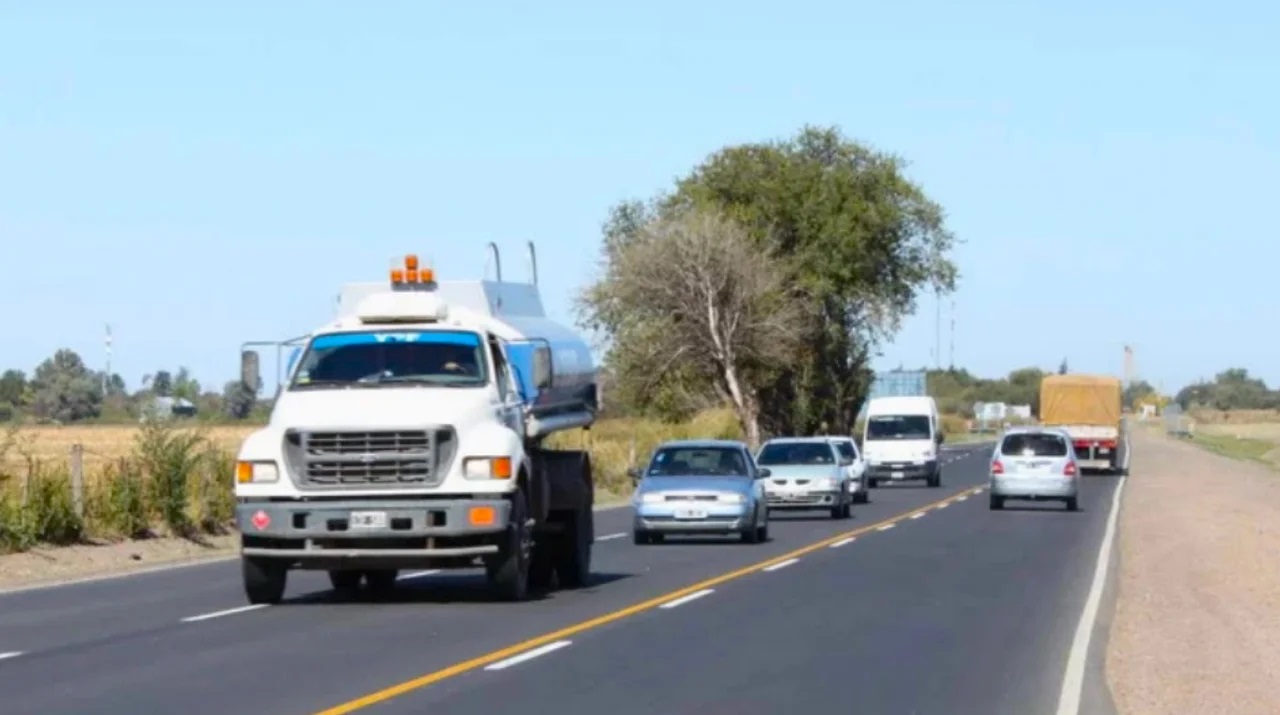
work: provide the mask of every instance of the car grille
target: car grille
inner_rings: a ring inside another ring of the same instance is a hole
[[[286,452],[293,473],[300,476],[300,486],[314,488],[373,487],[416,487],[437,485],[447,469],[453,446],[452,431],[447,429],[431,430],[399,430],[369,431],[345,430],[311,431],[291,430],[286,435]]]
[[[665,501],[669,502],[688,501],[716,501],[718,496],[712,495],[687,495],[681,494],[679,495],[665,495]]]

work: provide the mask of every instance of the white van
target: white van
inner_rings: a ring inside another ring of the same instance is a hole
[[[866,471],[869,487],[875,487],[884,481],[923,480],[931,487],[939,487],[941,483],[941,464],[938,458],[939,447],[944,440],[936,401],[930,396],[894,396],[874,398],[868,404],[862,438],[862,454],[867,463]]]

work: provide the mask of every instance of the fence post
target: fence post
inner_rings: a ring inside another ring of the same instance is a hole
[[[70,465],[70,473],[73,504],[77,518],[84,519],[84,482],[83,455],[84,449],[82,444],[76,443],[71,446]]]

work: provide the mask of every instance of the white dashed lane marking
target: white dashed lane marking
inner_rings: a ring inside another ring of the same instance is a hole
[[[0,660],[12,659],[20,656],[25,653],[18,651],[13,652],[0,652]]]
[[[846,545],[855,541],[857,537],[848,537],[850,538],[843,539],[832,544],[827,548],[838,548]]]
[[[663,604],[659,607],[662,609],[671,609],[714,593],[714,589],[704,589],[694,593],[678,598]]]
[[[485,667],[485,671],[498,671],[533,659],[571,645],[571,641],[557,641],[525,652],[501,661],[497,662]]]
[[[799,558],[794,558],[771,565],[761,570],[769,573],[794,564],[798,562]]]
[[[181,619],[184,623],[197,622],[241,613],[266,608],[268,604],[254,604],[193,616]]]

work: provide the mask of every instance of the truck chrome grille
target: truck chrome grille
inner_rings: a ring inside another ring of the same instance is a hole
[[[452,431],[447,429],[432,430],[335,430],[313,431],[291,430],[286,434],[286,453],[291,469],[303,488],[396,487],[435,486],[447,470],[453,444]]]

